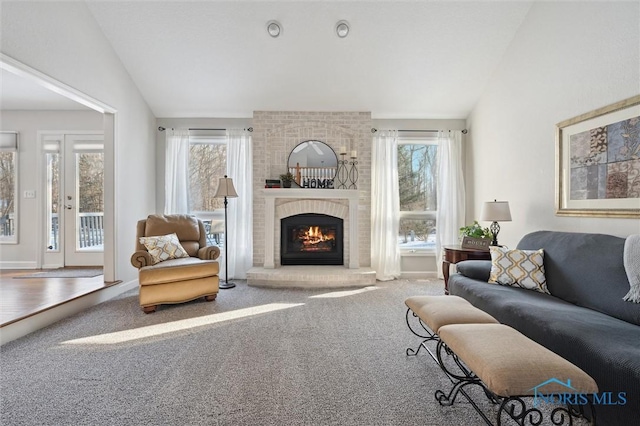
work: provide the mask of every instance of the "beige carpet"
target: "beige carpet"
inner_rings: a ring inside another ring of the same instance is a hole
[[[406,347],[416,347],[420,340],[407,330],[404,300],[411,295],[442,294],[443,282],[399,280],[359,290],[289,290],[252,288],[241,282],[235,289],[222,291],[215,302],[207,303],[202,299],[185,304],[161,307],[154,315],[142,314],[134,291],[1,347],[1,425],[12,425],[466,425],[483,424],[480,418],[464,400],[452,407],[441,407],[434,399],[435,389],[449,389],[451,385],[437,366],[424,352],[417,357],[406,357]]]

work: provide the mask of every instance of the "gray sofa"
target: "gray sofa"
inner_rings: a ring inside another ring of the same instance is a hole
[[[624,425],[639,424],[640,414],[640,304],[624,301],[623,297],[630,289],[623,263],[624,238],[598,234],[539,231],[524,236],[518,245],[517,249],[536,250],[543,247],[545,272],[550,295],[519,288],[487,283],[491,266],[491,261],[465,261],[457,264],[457,273],[449,278],[450,293],[465,298],[474,305],[575,364],[594,378],[601,392],[611,392],[611,402],[623,402],[617,395],[623,391],[627,403],[615,405],[596,404],[596,416],[598,425]]]

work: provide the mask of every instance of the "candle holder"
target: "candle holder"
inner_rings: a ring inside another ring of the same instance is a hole
[[[349,184],[350,182],[348,189],[357,189],[358,172],[357,167],[358,162],[355,157],[351,157],[349,174],[348,173],[349,180]]]
[[[340,189],[347,189],[346,185],[349,178],[349,172],[347,168],[348,160],[345,159],[346,153],[345,151],[344,153],[340,153],[341,157],[341,160],[338,160],[338,165],[339,163],[337,174],[338,186],[335,188]]]

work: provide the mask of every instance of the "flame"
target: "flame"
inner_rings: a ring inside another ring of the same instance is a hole
[[[336,238],[332,235],[327,235],[323,234],[321,228],[318,226],[310,226],[308,230],[304,233],[303,244],[307,245],[308,244],[317,244],[326,241],[330,241]]]

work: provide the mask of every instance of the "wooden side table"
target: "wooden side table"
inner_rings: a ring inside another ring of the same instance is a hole
[[[448,284],[450,265],[466,260],[491,260],[491,256],[489,251],[462,248],[460,245],[452,245],[448,246],[443,246],[444,251],[442,269],[444,278],[445,290],[445,294],[449,295]]]

